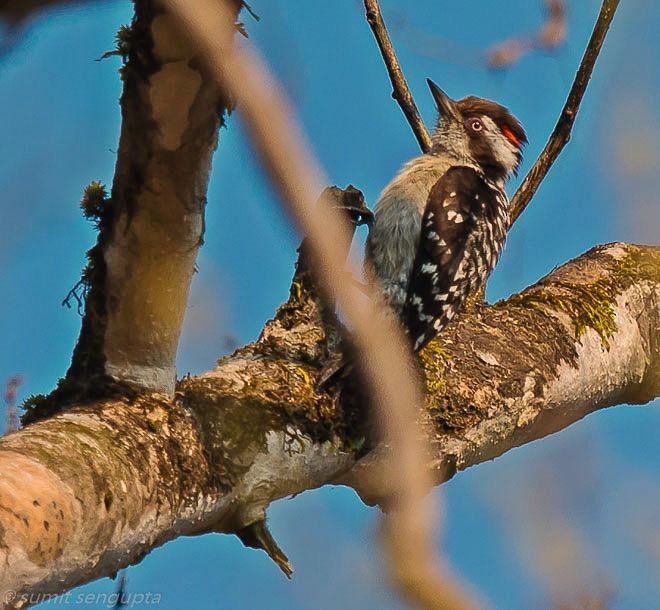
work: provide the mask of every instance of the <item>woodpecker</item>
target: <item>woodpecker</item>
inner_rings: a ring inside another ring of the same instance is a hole
[[[522,158],[522,148],[528,141],[520,123],[506,108],[495,102],[473,96],[454,101],[431,80],[427,80],[439,114],[430,152],[408,161],[383,191],[376,204],[374,222],[367,240],[365,256],[365,274],[379,285],[383,298],[399,317],[416,350],[420,349],[436,336],[462,307],[467,297],[481,287],[497,262],[509,227],[509,201],[504,189],[506,181],[518,171]]]

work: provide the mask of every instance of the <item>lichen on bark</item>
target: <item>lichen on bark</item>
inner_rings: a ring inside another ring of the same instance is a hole
[[[608,272],[587,283],[561,282],[554,282],[549,286],[542,280],[532,287],[504,302],[508,306],[518,306],[534,308],[542,312],[562,312],[569,317],[573,325],[576,339],[580,339],[590,327],[597,332],[605,349],[610,349],[609,341],[617,329],[614,306],[617,297],[630,281],[645,279],[656,281],[660,267],[657,255],[652,252],[630,246],[622,260],[612,260]]]

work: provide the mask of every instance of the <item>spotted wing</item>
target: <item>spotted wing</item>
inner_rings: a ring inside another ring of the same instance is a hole
[[[419,350],[442,330],[461,307],[478,282],[476,271],[470,264],[470,249],[474,246],[479,212],[493,195],[492,191],[479,173],[469,167],[454,167],[447,171],[431,190],[422,220],[420,240],[408,287],[405,305],[402,314],[402,321],[413,342],[415,350]]]

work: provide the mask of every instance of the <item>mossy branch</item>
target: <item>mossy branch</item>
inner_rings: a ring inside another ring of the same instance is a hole
[[[376,464],[387,457],[381,448],[370,450],[357,426],[369,429],[361,413],[338,410],[331,394],[319,390],[315,382],[334,347],[319,304],[305,288],[306,280],[298,274],[289,300],[266,325],[259,339],[221,360],[212,371],[180,381],[174,400],[146,396],[89,402],[0,439],[0,498],[27,519],[19,523],[7,512],[0,513],[0,559],[7,568],[0,574],[0,590],[56,592],[117,571],[173,537],[212,531],[246,533],[259,528],[269,504],[279,498],[332,482],[352,485],[368,503],[386,503],[390,491]],[[558,269],[522,294],[554,293],[576,301],[596,285],[598,305],[617,325],[608,336],[609,349],[603,348],[600,315],[583,317],[581,306],[516,296],[493,306],[482,305],[458,317],[439,341],[433,342],[420,355],[429,392],[423,418],[434,441],[433,467],[438,481],[517,446],[562,429],[595,410],[624,402],[647,402],[660,394],[660,248],[611,244],[593,250]],[[291,566],[263,534],[262,543],[287,572]],[[49,545],[43,546],[43,518],[50,522]],[[573,314],[586,326],[577,338]],[[45,518],[42,512],[55,501],[57,512]]]

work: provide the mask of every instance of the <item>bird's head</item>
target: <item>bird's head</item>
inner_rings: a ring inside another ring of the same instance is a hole
[[[495,180],[505,180],[512,174],[517,173],[522,159],[522,147],[528,142],[521,123],[503,106],[495,102],[474,96],[466,97],[457,101],[450,98],[432,80],[427,80],[438,109],[439,115],[437,125],[432,137],[432,154],[445,154],[454,157],[458,162],[476,165],[481,168],[488,177]]]

